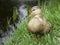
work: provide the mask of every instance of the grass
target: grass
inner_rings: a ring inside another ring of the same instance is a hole
[[[49,33],[42,36],[40,36],[40,40],[36,41],[38,40],[35,40],[35,34],[33,34],[27,30],[27,25],[28,21],[27,19],[23,25],[22,26],[20,22],[17,29],[15,29],[15,30],[14,34],[15,32],[14,36],[10,37],[12,36],[9,36],[9,39],[6,43],[6,45],[60,45],[60,39],[59,41],[60,35],[60,2],[59,4],[60,1],[58,0],[52,0],[48,5],[47,7],[45,4],[42,6],[43,14],[43,16],[51,22],[52,26],[52,28],[51,28]]]

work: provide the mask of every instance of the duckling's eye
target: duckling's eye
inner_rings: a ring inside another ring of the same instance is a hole
[[[31,10],[34,11],[35,11],[35,9]]]

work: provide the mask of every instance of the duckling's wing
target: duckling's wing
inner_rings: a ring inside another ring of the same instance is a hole
[[[33,32],[37,32],[42,29],[42,22],[37,18],[33,18],[29,21],[28,25],[28,29]]]

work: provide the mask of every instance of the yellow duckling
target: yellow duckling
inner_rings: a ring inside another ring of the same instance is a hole
[[[48,32],[50,30],[51,24],[49,21],[42,16],[42,10],[37,6],[35,6],[31,8],[31,12],[30,16],[34,16],[33,17],[29,22],[27,26],[28,30],[32,32],[33,33],[39,33],[43,34]]]

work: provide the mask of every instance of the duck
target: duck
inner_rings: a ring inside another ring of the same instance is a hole
[[[32,17],[28,23],[27,25],[27,29],[31,32],[37,34],[37,33],[42,34],[44,34],[50,31],[51,25],[51,23],[47,20],[49,19],[45,19],[47,18],[43,17],[42,13],[42,9],[41,8],[37,6],[33,6],[30,11],[30,13],[29,17],[31,17],[32,15]]]

